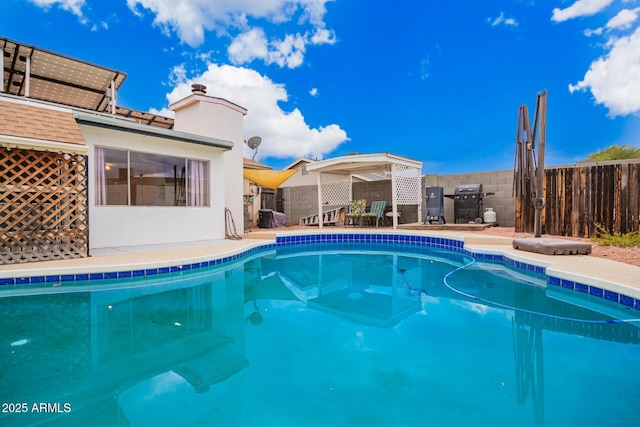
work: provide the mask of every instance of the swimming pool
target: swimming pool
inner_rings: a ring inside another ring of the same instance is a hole
[[[429,247],[386,242],[330,241],[270,247],[209,266],[166,274],[75,283],[69,286],[15,289],[0,300],[0,397],[3,404],[0,425],[21,425],[46,421],[66,425],[203,425],[246,426],[259,425],[406,426],[441,425],[636,425],[640,406],[640,339],[636,309],[561,286],[549,286],[544,272],[521,265],[508,266],[490,257],[475,260],[450,241]]]

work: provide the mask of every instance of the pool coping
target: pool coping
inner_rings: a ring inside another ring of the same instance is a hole
[[[430,231],[363,229],[356,230],[342,229],[317,230],[288,230],[250,233],[241,240],[232,240],[186,243],[176,247],[157,245],[152,247],[122,248],[107,253],[111,254],[73,260],[50,261],[0,266],[0,291],[30,286],[54,287],[78,281],[98,281],[106,279],[145,277],[198,269],[233,262],[242,257],[261,251],[274,249],[278,247],[305,243],[342,242],[396,243],[449,249],[467,254],[477,260],[501,263],[529,273],[547,274],[547,287],[556,287],[588,294],[640,311],[640,267],[585,255],[546,255],[512,249],[512,238],[472,234],[463,232],[437,232]]]

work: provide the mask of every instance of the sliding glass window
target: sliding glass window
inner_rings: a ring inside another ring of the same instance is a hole
[[[96,168],[96,205],[128,205],[128,152],[124,150],[117,150],[97,147],[95,150]]]
[[[185,176],[187,159],[146,153],[130,152],[130,175],[131,205],[136,206],[186,206]]]
[[[209,182],[208,178],[209,162],[156,154],[101,148],[96,148],[96,205],[166,206],[209,206]]]

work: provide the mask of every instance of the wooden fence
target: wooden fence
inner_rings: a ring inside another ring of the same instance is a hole
[[[610,232],[638,232],[640,228],[640,161],[633,161],[614,164],[604,164],[546,169],[544,194],[546,205],[542,212],[542,230],[543,234],[579,237],[590,237],[594,235],[596,223]],[[533,201],[524,197],[516,201],[516,231],[533,232],[534,212]]]

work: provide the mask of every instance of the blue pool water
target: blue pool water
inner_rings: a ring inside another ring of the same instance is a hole
[[[543,275],[527,275],[498,263],[477,262],[462,253],[433,248],[357,243],[284,246],[253,254],[225,265],[153,277],[81,283],[53,288],[13,288],[0,294],[0,425],[123,426],[523,426],[638,426],[640,406],[640,327],[637,310],[560,287],[546,288]]]

